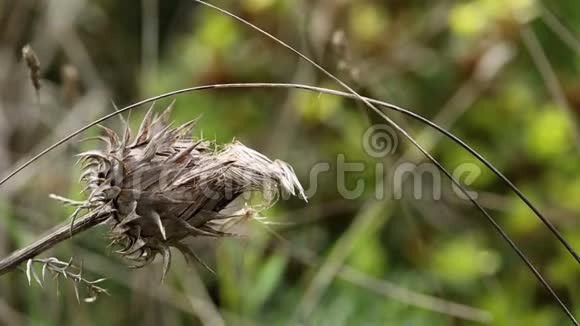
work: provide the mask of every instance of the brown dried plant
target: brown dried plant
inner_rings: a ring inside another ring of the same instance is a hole
[[[33,87],[34,87],[36,94],[38,100],[39,94],[41,86],[40,66],[40,62],[36,54],[30,45],[26,44],[22,49],[22,57],[26,65],[29,72],[29,77]]]
[[[87,182],[88,200],[78,202],[55,196],[66,203],[77,207],[70,229],[70,234],[78,233],[105,220],[111,225],[110,235],[114,243],[125,246],[119,253],[143,266],[151,262],[158,253],[164,258],[164,275],[169,268],[171,257],[170,247],[175,247],[188,258],[198,259],[183,240],[197,236],[219,237],[232,235],[223,230],[223,225],[248,217],[244,210],[236,212],[233,203],[245,193],[256,191],[271,195],[270,203],[274,202],[280,192],[296,195],[305,199],[302,189],[290,167],[283,162],[273,161],[237,142],[223,146],[191,137],[194,121],[173,130],[167,122],[169,110],[155,117],[150,109],[136,136],[132,137],[128,126],[121,138],[105,127],[105,137],[99,137],[106,145],[105,149],[91,151],[81,154],[81,162],[85,171],[81,179]],[[386,123],[396,129],[445,174],[484,216],[521,259],[558,304],[574,324],[579,325],[574,316],[531,262],[489,213],[445,168],[404,130],[375,105],[401,112],[438,130],[467,150],[488,167],[521,199],[550,230],[576,260],[580,262],[580,257],[543,214],[498,170],[482,156],[445,129],[420,116],[389,104],[361,96],[349,86],[308,57],[267,32],[234,14],[201,0],[191,0],[218,11],[253,29],[294,53],[343,87],[347,93],[303,85],[275,84],[231,84],[207,85],[174,91],[154,98],[160,98],[196,90],[223,88],[262,87],[292,87],[313,90],[352,98],[363,103],[382,117]],[[22,262],[49,248],[51,244],[67,238],[62,228],[0,261],[0,275]],[[91,123],[61,140],[28,161],[0,181],[0,186],[27,166],[67,141],[95,124]],[[74,224],[74,218],[84,209],[90,211]],[[125,111],[152,100],[148,99],[120,110]],[[96,123],[110,118],[118,112],[99,119]]]
[[[122,136],[103,126],[104,136],[92,138],[104,142],[104,148],[87,151],[78,155],[83,171],[80,180],[86,183],[87,200],[75,201],[53,195],[52,197],[76,208],[71,219],[71,230],[77,215],[83,210],[91,212],[110,212],[105,222],[111,227],[109,234],[113,245],[122,245],[117,253],[136,263],[133,267],[142,267],[152,262],[159,253],[164,261],[163,276],[168,272],[171,260],[171,246],[183,254],[188,261],[200,260],[184,241],[189,238],[202,236],[221,237],[233,235],[223,230],[224,224],[236,219],[247,218],[247,209],[235,207],[240,203],[247,205],[247,194],[254,192],[262,193],[267,205],[271,205],[278,199],[280,194],[297,196],[306,200],[303,189],[293,171],[287,163],[277,160],[273,161],[237,141],[221,146],[213,142],[191,136],[197,120],[190,121],[172,129],[169,119],[173,104],[162,113],[156,116],[152,105],[145,116],[137,132],[133,137],[127,121]]]

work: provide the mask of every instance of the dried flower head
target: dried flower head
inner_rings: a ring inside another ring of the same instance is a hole
[[[154,116],[152,107],[147,113],[138,131],[134,136],[126,122],[124,134],[120,137],[110,129],[102,127],[105,135],[97,138],[105,144],[105,148],[85,152],[79,155],[83,170],[81,181],[86,183],[85,191],[89,193],[87,200],[82,202],[66,201],[78,207],[73,218],[83,209],[113,211],[107,222],[111,225],[110,236],[114,244],[119,244],[124,247],[118,253],[137,263],[135,267],[141,267],[153,261],[157,254],[163,255],[165,276],[171,261],[170,246],[179,249],[189,261],[200,260],[184,242],[187,238],[201,236],[220,237],[230,235],[222,229],[223,224],[244,216],[230,207],[234,200],[243,198],[246,193],[261,192],[268,200],[268,204],[275,203],[280,193],[294,195],[306,200],[303,189],[290,166],[279,160],[274,161],[236,141],[222,146],[206,140],[193,138],[192,134],[196,121],[191,121],[173,129],[169,121],[172,104],[162,114]]]

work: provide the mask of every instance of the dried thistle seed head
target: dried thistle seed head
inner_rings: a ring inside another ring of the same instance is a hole
[[[111,225],[110,235],[114,243],[125,247],[117,253],[137,262],[138,268],[151,262],[160,253],[164,260],[164,275],[169,267],[171,256],[170,247],[178,248],[188,259],[198,259],[183,241],[189,237],[204,236],[219,237],[229,235],[221,228],[224,223],[244,216],[233,212],[229,206],[233,201],[247,193],[260,192],[273,203],[281,192],[297,196],[306,200],[303,189],[290,166],[279,160],[274,161],[236,141],[221,147],[207,140],[191,138],[196,121],[191,121],[177,127],[171,127],[169,120],[171,106],[158,116],[153,114],[153,105],[146,115],[138,131],[134,136],[127,124],[121,137],[108,128],[102,127],[105,135],[97,138],[105,144],[104,148],[79,154],[83,170],[81,180],[86,183],[85,191],[89,193],[87,200],[78,206],[92,210],[99,209],[115,210],[107,222]]]

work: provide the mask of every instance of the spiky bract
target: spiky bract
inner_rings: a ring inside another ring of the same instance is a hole
[[[170,247],[178,248],[189,260],[198,258],[183,241],[189,237],[204,236],[220,237],[229,235],[222,228],[223,223],[240,216],[231,212],[228,205],[244,194],[258,191],[275,200],[280,193],[295,195],[306,200],[303,189],[290,166],[279,160],[274,161],[236,141],[222,146],[206,140],[193,138],[192,134],[196,121],[191,121],[172,129],[169,119],[172,104],[161,115],[154,115],[153,105],[146,115],[137,133],[133,137],[127,122],[122,137],[104,126],[104,136],[96,137],[105,143],[105,148],[85,152],[79,155],[83,170],[81,181],[86,183],[85,191],[89,193],[87,200],[76,204],[79,209],[107,209],[114,210],[107,222],[111,225],[110,235],[114,243],[124,246],[118,253],[136,262],[136,266],[140,267],[152,262],[157,254],[162,254],[164,261],[164,275],[168,270],[171,258]]]

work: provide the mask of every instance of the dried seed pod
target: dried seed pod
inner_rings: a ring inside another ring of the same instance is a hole
[[[26,64],[29,71],[29,77],[34,88],[38,98],[41,85],[40,80],[41,79],[40,74],[40,62],[34,51],[31,46],[28,44],[22,48],[22,57]]]
[[[80,179],[86,183],[85,191],[89,193],[87,200],[76,206],[89,209],[111,209],[115,211],[107,221],[111,225],[110,236],[114,243],[124,246],[118,253],[137,263],[136,267],[141,267],[151,262],[157,254],[163,255],[164,263],[164,275],[168,270],[171,257],[170,247],[176,248],[188,258],[197,259],[182,241],[188,238],[200,236],[220,237],[229,235],[221,227],[224,223],[244,216],[234,213],[230,204],[235,200],[250,192],[260,192],[274,202],[281,192],[297,196],[306,200],[303,189],[290,166],[282,161],[272,161],[265,156],[237,142],[219,146],[209,141],[191,137],[196,121],[191,121],[173,129],[168,122],[171,106],[158,116],[154,116],[152,107],[147,113],[137,133],[133,137],[128,125],[121,137],[111,130],[102,126],[105,135],[97,138],[105,144],[105,149],[93,150],[78,155],[84,171]]]

